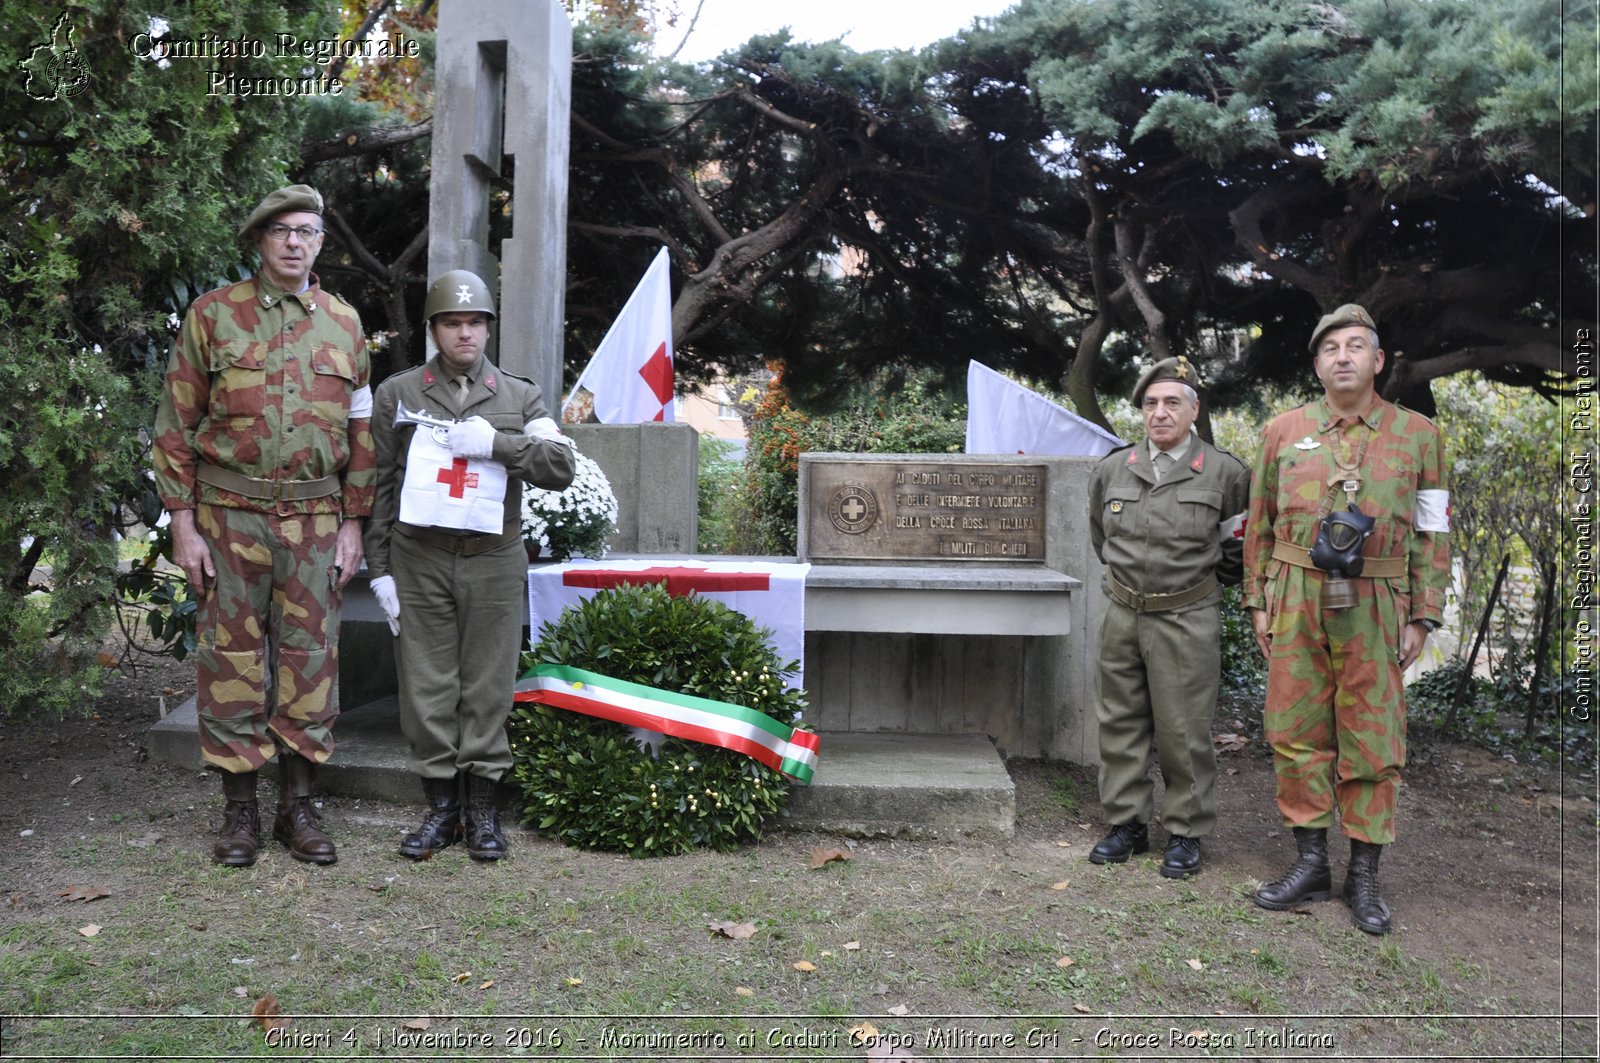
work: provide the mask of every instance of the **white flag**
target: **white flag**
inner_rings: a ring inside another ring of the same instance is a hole
[[[674,421],[672,403],[674,379],[669,269],[667,248],[662,247],[576,382],[563,409],[563,417],[584,388],[593,396],[593,411],[600,422],[610,424]]]
[[[1126,444],[1123,440],[1034,391],[972,359],[968,373],[968,414],[965,452],[972,454],[1028,454],[1100,457]]]

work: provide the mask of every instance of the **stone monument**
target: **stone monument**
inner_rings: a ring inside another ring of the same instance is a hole
[[[551,0],[450,0],[440,5],[431,168],[428,275],[432,277],[451,269],[468,269],[482,276],[499,294],[495,360],[508,371],[534,379],[554,409],[562,392],[572,46],[572,28],[561,4]],[[510,233],[501,242],[498,260],[490,248],[490,186],[509,177],[512,185]]]

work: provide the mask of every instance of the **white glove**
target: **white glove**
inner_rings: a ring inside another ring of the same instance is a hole
[[[400,629],[399,619],[400,607],[394,578],[387,574],[370,580],[370,587],[385,615],[392,634],[398,636]]]
[[[454,422],[449,429],[449,442],[452,456],[471,458],[492,458],[492,445],[496,431],[482,416],[474,416],[465,420]]]
[[[573,440],[562,433],[554,420],[547,416],[530,420],[525,426],[524,431],[525,435],[543,440],[556,442],[571,447],[575,445]]]

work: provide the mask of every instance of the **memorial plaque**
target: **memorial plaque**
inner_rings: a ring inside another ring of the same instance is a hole
[[[808,455],[802,462],[803,553],[808,559],[836,561],[1044,562],[1045,553],[1046,469],[1045,465],[958,461],[818,459]]]

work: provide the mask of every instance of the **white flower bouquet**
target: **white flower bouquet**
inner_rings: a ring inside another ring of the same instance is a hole
[[[618,506],[609,481],[597,463],[574,450],[575,474],[573,481],[564,491],[550,491],[524,484],[521,524],[524,539],[531,557],[536,545],[544,555],[562,563],[577,555],[593,559],[602,559],[608,550],[606,540],[617,525]]]

